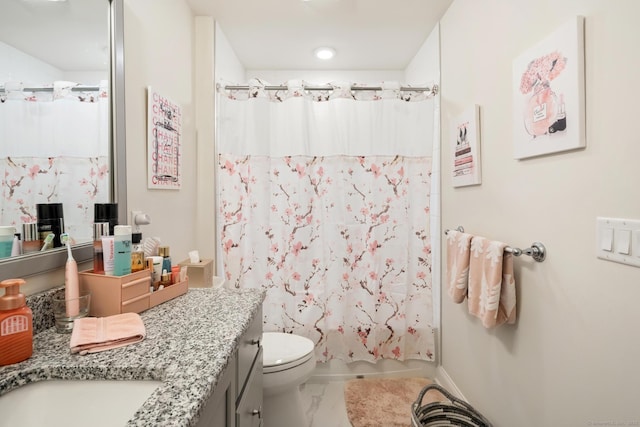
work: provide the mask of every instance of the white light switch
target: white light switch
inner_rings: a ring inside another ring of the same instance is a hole
[[[613,228],[607,227],[602,229],[602,233],[600,239],[600,249],[606,251],[611,252],[613,248],[613,242],[614,232]]]
[[[620,254],[628,255],[630,252],[631,234],[631,230],[625,229],[619,229],[615,231],[615,251]]]
[[[596,221],[597,225],[596,230],[596,256],[601,259],[640,267],[640,220],[634,220],[618,218],[606,218],[598,217]]]

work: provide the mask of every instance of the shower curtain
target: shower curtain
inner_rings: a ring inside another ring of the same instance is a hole
[[[0,206],[0,225],[15,225],[19,232],[21,223],[36,222],[36,203],[63,203],[66,230],[74,240],[88,241],[92,239],[93,204],[106,202],[110,199],[109,154],[109,107],[107,82],[102,82],[97,91],[70,91],[78,83],[59,81],[53,83],[49,91],[27,91],[21,83],[6,83],[0,97],[0,170],[2,174],[2,194]]]
[[[237,288],[262,288],[267,292],[263,307],[264,331],[282,331],[309,337],[316,343],[317,360],[374,361],[384,358],[433,360],[434,352],[429,211],[431,162],[429,122],[434,118],[430,91],[400,91],[397,84],[384,83],[381,90],[352,90],[352,84],[333,84],[327,90],[308,90],[304,82],[289,82],[283,90],[269,90],[264,83],[253,79],[248,90],[231,90],[219,85],[218,130],[218,223],[224,273],[227,285]]]

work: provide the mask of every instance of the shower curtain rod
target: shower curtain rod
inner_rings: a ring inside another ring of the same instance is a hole
[[[70,88],[71,91],[86,92],[92,92],[99,91],[101,87],[93,86],[75,86]],[[26,87],[21,89],[24,92],[53,92],[55,88],[49,87]],[[0,93],[6,93],[5,88],[0,86]]]
[[[398,89],[401,91],[430,92],[437,95],[438,87],[439,86],[435,85],[431,87],[411,87],[403,86]],[[379,91],[385,89],[379,86],[375,87],[351,86],[351,90],[360,91]],[[313,91],[330,90],[334,88],[331,86],[303,86],[305,90]],[[224,90],[249,90],[249,85],[226,85]],[[274,86],[264,86],[264,90],[287,90],[288,86],[276,85]]]

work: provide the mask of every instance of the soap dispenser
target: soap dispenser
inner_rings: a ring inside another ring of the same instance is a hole
[[[26,300],[24,295],[20,291],[20,286],[25,284],[24,279],[8,279],[0,282],[0,287],[5,289],[4,295],[0,297],[0,366],[17,363],[25,360],[32,356],[33,349],[33,327],[32,312],[30,308],[26,306]]]

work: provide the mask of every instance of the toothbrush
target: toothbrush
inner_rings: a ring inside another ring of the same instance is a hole
[[[44,243],[41,249],[41,251],[44,251],[50,248],[52,244],[54,237],[55,239],[55,234],[53,233],[49,233],[45,238]]]
[[[79,314],[79,285],[77,264],[72,255],[70,240],[68,233],[61,233],[61,243],[66,244],[68,255],[65,271],[65,293],[67,317],[72,318]]]

